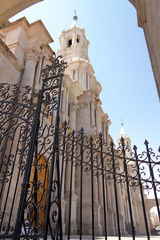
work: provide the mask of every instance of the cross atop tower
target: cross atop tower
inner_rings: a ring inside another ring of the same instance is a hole
[[[62,31],[62,32],[59,39],[60,43],[60,48],[57,54],[62,55],[65,61],[69,62],[74,61],[72,60],[76,58],[78,60],[88,61],[89,60],[88,55],[88,48],[89,42],[85,35],[85,31],[84,28],[80,28],[77,23],[78,16],[77,15],[76,10],[74,10],[73,22],[70,28],[67,30]]]
[[[74,11],[75,15],[73,16],[73,20],[77,21],[78,17],[75,9]]]

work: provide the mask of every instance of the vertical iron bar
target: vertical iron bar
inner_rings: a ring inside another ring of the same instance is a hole
[[[66,133],[67,127],[67,123],[65,120],[64,124],[64,128],[63,141],[63,145],[62,149],[63,147],[62,152],[62,162],[61,177],[61,189],[62,187],[63,177],[64,163],[65,153],[66,139]]]
[[[149,151],[149,147],[148,146],[149,144],[147,140],[145,140],[144,144],[145,144],[147,152],[147,156],[149,161],[149,165],[150,173],[152,179],[152,183],[155,199],[156,204],[159,220],[159,224],[160,222],[160,212],[158,199],[157,195],[156,188],[154,180],[155,178],[154,179],[154,174],[152,166],[151,159]]]
[[[105,190],[104,175],[104,165],[103,150],[103,146],[102,135],[100,132],[99,136],[100,140],[100,150],[101,158],[102,174],[102,182],[103,198],[103,203],[104,219],[104,224],[105,236],[105,240],[107,240],[107,228],[106,213],[106,205]]]
[[[13,196],[12,203],[10,210],[9,218],[8,223],[8,227],[6,228],[9,228],[10,223],[13,209],[15,198],[15,194],[17,187],[17,181],[15,181],[15,179],[13,180],[16,182],[14,192]],[[21,135],[22,127],[21,128],[20,132],[17,146],[16,151],[15,157],[14,158],[14,162],[13,166],[12,173],[14,172],[15,165],[16,163],[16,159],[18,152],[18,147],[19,149]],[[13,174],[12,175],[10,179],[10,182],[12,182],[12,180]],[[17,177],[18,178],[20,170],[19,168],[18,172]],[[23,133],[22,134],[23,136]]]
[[[93,139],[94,138],[90,137],[90,151],[91,167],[91,196],[92,212],[92,240],[94,240],[95,233],[94,232],[94,185],[93,170]]]
[[[125,174],[126,184],[127,190],[128,200],[129,206],[130,218],[131,222],[132,234],[133,240],[135,240],[135,231],[133,219],[132,210],[131,199],[130,194],[129,183],[128,176],[128,172],[126,160],[125,151],[125,147],[124,138],[121,138],[122,148],[123,158],[123,162]]]
[[[16,133],[16,129],[15,129],[12,137],[12,141],[10,145],[8,156],[5,169],[4,168],[4,172],[1,186],[0,194],[0,198],[1,198],[5,184],[6,183],[5,180],[6,176],[5,172],[7,172],[9,165],[9,163],[10,159],[13,146],[14,142],[15,135]],[[5,162],[5,156],[6,150],[5,148],[4,154],[4,158],[3,158]],[[3,223],[2,222],[3,220],[2,220],[0,225]],[[6,137],[9,138],[9,136]],[[3,217],[0,218],[3,219]],[[0,226],[0,230],[1,228],[1,226]],[[7,142],[6,145],[7,147]]]
[[[120,226],[119,213],[118,200],[117,191],[116,176],[116,169],[115,164],[114,149],[114,143],[112,142],[111,142],[110,146],[111,145],[112,161],[113,172],[114,186],[114,192],[115,196],[116,210],[117,223],[118,231],[118,236],[119,240],[121,240],[121,233]]]
[[[143,188],[142,186],[140,173],[139,169],[138,158],[137,152],[137,148],[134,144],[133,150],[134,148],[135,153],[136,165],[137,169],[138,177],[139,184],[141,197],[142,203],[143,212],[144,216],[145,226],[146,227],[147,239],[150,240],[149,228],[148,225],[146,211],[144,199],[143,192]]]
[[[58,190],[58,209],[59,207],[58,216],[58,229],[56,229],[60,232],[58,233],[57,231],[57,240],[58,240],[60,236],[60,239],[64,238],[61,236],[63,236],[62,227],[62,219],[61,204],[61,182],[60,173],[59,158],[59,134],[58,132],[57,141],[57,151],[56,160],[57,174]]]
[[[60,77],[59,87],[58,98],[57,112],[56,116],[55,129],[55,134],[53,144],[53,150],[51,162],[50,174],[49,181],[48,192],[47,196],[46,209],[45,221],[44,232],[44,240],[47,240],[47,238],[49,222],[50,207],[51,201],[51,194],[52,190],[53,178],[54,172],[55,158],[57,150],[57,140],[59,136],[59,129],[60,115],[59,117],[60,109],[61,96],[62,82],[62,74]],[[61,233],[60,240],[63,239],[63,236],[61,231]],[[61,200],[58,204],[58,209],[61,204]],[[58,225],[59,223],[59,218],[61,218],[61,216],[59,217],[58,215]],[[60,209],[60,213],[57,214],[61,214],[61,210]],[[61,225],[60,227],[62,227]]]
[[[32,162],[33,160],[34,146],[33,142],[34,143],[37,132],[39,128],[39,120],[41,111],[41,107],[43,95],[43,88],[42,86],[42,90],[39,91],[38,97],[38,101],[36,110],[35,114],[34,123],[32,128],[32,132],[29,147],[29,151],[26,163],[25,171],[22,185],[22,189],[19,204],[15,228],[13,235],[19,236],[22,226],[22,221],[24,210],[24,206],[29,186],[29,181],[31,172]],[[44,84],[43,85],[44,87]]]
[[[38,134],[39,128],[37,128],[37,130],[34,142],[35,156],[35,164],[34,169],[35,169],[34,173],[33,184],[33,193],[30,194],[33,194],[34,198],[35,209],[34,214],[34,216],[35,224],[34,229],[37,234],[37,220],[38,222],[37,216],[38,218],[37,211],[37,200],[38,202],[37,193],[38,187],[37,189],[38,174],[37,170],[38,154],[38,150],[37,152],[38,148],[37,150],[38,146]],[[40,126],[40,119],[38,119],[38,126]],[[32,169],[31,170],[32,172]]]
[[[85,129],[81,128],[81,139],[80,154],[81,158],[80,167],[80,240],[82,240],[82,206],[83,190],[83,186],[82,188],[83,180],[83,153],[84,149],[83,151],[84,145],[84,130]]]
[[[8,198],[10,190],[11,185],[12,183],[12,179],[15,166],[16,158],[19,145],[19,143],[21,135],[21,130],[20,128],[19,138],[18,136],[18,141],[16,149],[16,153],[15,154],[12,166],[10,178],[8,182],[9,182],[6,196],[6,200],[3,208],[3,212],[1,216],[1,226],[3,222],[3,218],[5,215],[6,207],[8,202]],[[10,223],[10,219],[9,217],[8,224],[8,228]],[[16,130],[15,131],[16,133]]]
[[[72,186],[73,170],[73,164],[74,152],[75,136],[75,131],[73,131],[72,134],[72,143],[71,158],[71,166],[70,181],[70,186],[69,201],[69,212],[68,227],[68,240],[70,240],[71,224],[71,218],[72,202]]]
[[[11,220],[12,214],[12,213],[14,206],[15,201],[18,188],[18,184],[20,177],[21,172],[21,168],[19,167],[17,177],[15,181],[15,189],[14,190],[12,203],[10,212],[8,226],[9,226]],[[21,166],[22,160],[24,155],[24,151],[22,151],[23,153],[21,156],[21,160],[20,161],[19,166]],[[27,141],[26,136],[25,134],[24,142]],[[27,128],[28,130],[28,125]],[[22,135],[23,137],[23,132]],[[16,155],[15,158],[16,160]],[[14,236],[14,233],[13,234]]]

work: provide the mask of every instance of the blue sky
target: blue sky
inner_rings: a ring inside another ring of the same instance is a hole
[[[78,17],[78,25],[85,28],[87,37],[90,41],[89,52],[90,61],[93,66],[97,80],[101,83],[102,87],[101,99],[104,112],[108,113],[112,124],[109,131],[116,143],[120,130],[121,119],[123,120],[125,129],[127,133],[131,138],[132,144],[136,144],[140,150],[144,150],[143,141],[147,139],[156,152],[160,144],[160,106],[147,48],[144,36],[142,29],[137,27],[137,18],[135,8],[126,0],[63,0],[44,0],[44,1],[34,5],[15,16],[10,20],[15,20],[23,16],[27,18],[30,23],[39,19],[41,19],[55,41],[51,46],[55,52],[59,46],[58,39],[62,30],[69,28],[72,23],[72,18],[74,14],[74,9],[76,9]]]

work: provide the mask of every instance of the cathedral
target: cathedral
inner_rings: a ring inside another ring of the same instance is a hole
[[[71,130],[79,131],[83,127],[86,135],[91,136],[96,136],[101,132],[108,147],[113,138],[109,135],[109,127],[111,123],[107,114],[103,112],[101,105],[100,94],[102,88],[100,84],[97,80],[94,74],[94,70],[89,60],[88,51],[89,42],[85,35],[85,29],[79,27],[77,21],[77,16],[74,16],[72,26],[67,30],[63,30],[59,38],[60,47],[57,52],[56,56],[63,55],[63,60],[67,62],[67,67],[64,74],[63,79],[60,110],[60,121],[68,123]],[[54,53],[49,45],[53,40],[43,23],[39,20],[30,24],[25,17],[11,23],[7,27],[0,29],[1,45],[0,66],[0,83],[18,84],[20,86],[29,86],[34,89],[40,89],[42,84],[41,73],[42,69],[48,64],[50,64],[50,58]],[[106,200],[106,210],[108,235],[117,235],[116,212],[113,180],[109,184],[106,180],[105,184]],[[101,186],[102,182],[98,176],[94,178],[94,198],[95,234],[99,236],[104,235],[103,207],[103,203]],[[127,193],[123,185],[119,185],[117,190],[119,206],[119,213],[121,233],[123,235],[131,234],[131,227],[129,215]],[[71,234],[79,234],[79,207],[80,203],[79,188],[79,172],[75,169],[73,173],[72,215],[71,216]],[[92,223],[90,207],[90,180],[88,175],[84,173],[83,204],[83,220],[82,229],[84,235],[91,235],[92,231]],[[66,163],[64,169],[64,175],[62,189],[62,217],[63,233],[67,234],[68,225],[69,191],[70,171],[69,169],[70,165]],[[134,211],[133,212],[134,226],[137,234],[141,235],[145,233],[142,209],[140,205],[141,202],[138,190],[134,189],[131,193],[131,200]],[[130,139],[126,134],[122,124],[121,132],[117,142],[120,144],[120,138],[123,137],[131,152],[131,143]],[[149,208],[146,212],[149,220]]]

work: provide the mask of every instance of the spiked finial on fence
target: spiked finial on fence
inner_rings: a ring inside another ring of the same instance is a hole
[[[134,144],[133,148],[136,152],[137,150],[137,146],[135,145]]]

